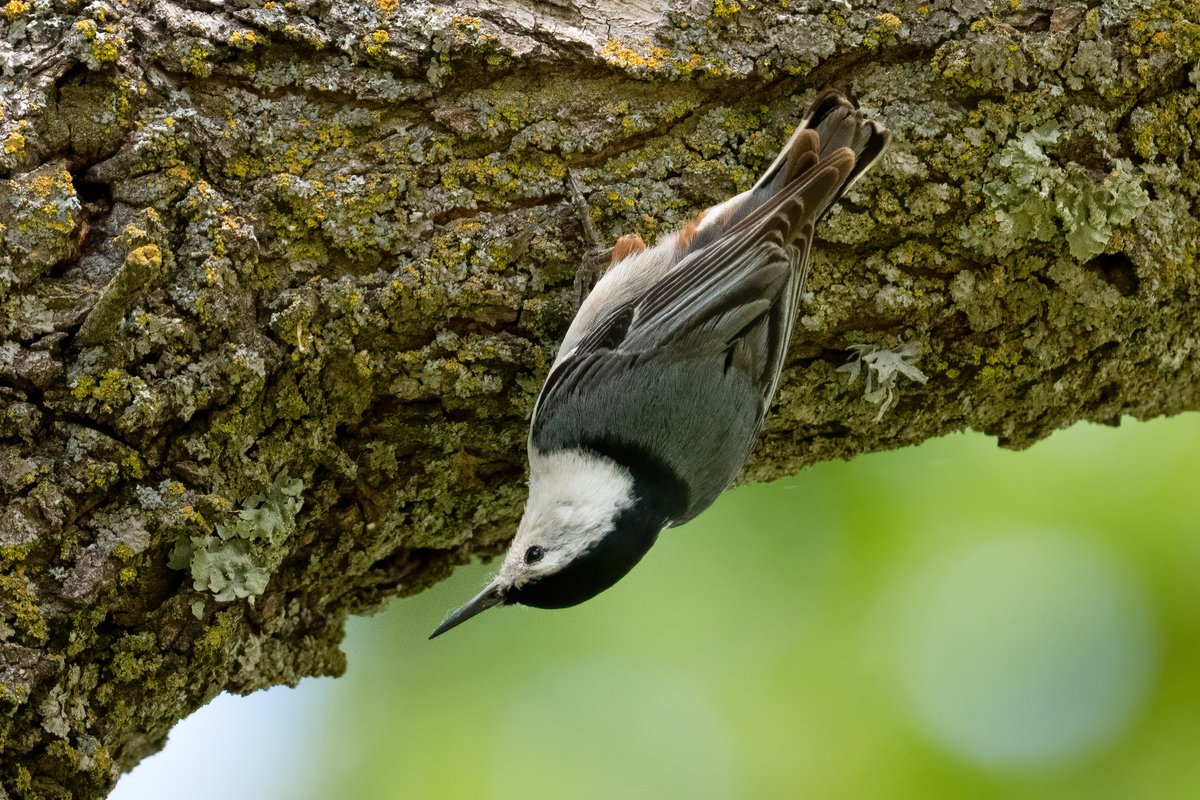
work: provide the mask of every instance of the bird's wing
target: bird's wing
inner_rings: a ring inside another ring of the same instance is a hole
[[[738,306],[763,300],[776,301],[772,293],[780,288],[776,276],[782,270],[790,273],[794,285],[802,284],[816,218],[854,165],[853,152],[844,147],[829,154],[740,219],[705,247],[691,253],[643,294],[624,346],[636,349],[658,346],[701,328],[719,328],[721,319],[739,319]]]
[[[541,392],[530,429],[530,445],[540,450],[585,446],[602,452],[614,442],[635,443],[662,461],[691,488],[687,507],[676,518],[684,520],[708,505],[731,481],[748,455],[777,384],[792,326],[815,221],[823,198],[835,192],[853,164],[852,152],[844,149],[825,169],[821,164],[737,222],[711,243],[693,252],[637,296],[610,307],[552,369]]]
[[[539,398],[538,408],[567,393],[580,391],[586,376],[593,373],[606,352],[614,356],[669,350],[682,356],[722,358],[726,367],[743,370],[758,390],[760,413],[764,413],[775,388],[789,338],[810,249],[814,219],[825,198],[835,193],[853,164],[853,154],[847,149],[832,153],[703,248],[694,251],[640,295],[609,310],[552,371]],[[631,370],[639,359],[619,359]]]

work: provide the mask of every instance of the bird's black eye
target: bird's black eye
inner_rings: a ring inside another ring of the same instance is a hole
[[[544,549],[536,545],[528,548],[525,553],[524,559],[526,564],[534,564],[538,562],[544,557]]]

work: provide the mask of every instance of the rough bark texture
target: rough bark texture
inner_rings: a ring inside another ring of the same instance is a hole
[[[764,480],[816,461],[909,444],[969,426],[1018,448],[1074,421],[1176,413],[1200,405],[1197,254],[1200,25],[1193,2],[848,4],[787,0],[601,3],[477,0],[441,7],[405,0],[9,0],[0,12],[0,798],[97,797],[162,742],[172,724],[225,688],[240,692],[343,669],[338,645],[345,616],[430,585],[470,556],[501,549],[520,512],[526,416],[569,315],[582,238],[563,181],[569,167],[585,186],[602,235],[640,232],[648,239],[754,181],[818,87],[840,85],[894,130],[894,151],[825,221],[788,370],[748,477]],[[871,392],[836,371],[857,353]]]

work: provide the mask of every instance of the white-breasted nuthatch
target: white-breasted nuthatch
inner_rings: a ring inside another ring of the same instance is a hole
[[[804,119],[768,170],[751,189],[700,213],[676,233],[648,248],[636,234],[621,237],[611,252],[612,265],[583,302],[564,339],[534,409],[528,442],[529,496],[516,535],[495,579],[481,592],[447,618],[430,637],[437,636],[491,606],[516,603],[543,608],[567,607],[591,598],[619,580],[647,553],[662,529],[686,522],[711,505],[740,471],[751,450],[777,386],[796,315],[816,224],[827,209],[883,154],[891,135],[835,90],[819,93]]]

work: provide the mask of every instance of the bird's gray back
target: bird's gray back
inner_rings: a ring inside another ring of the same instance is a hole
[[[649,353],[625,353],[604,351],[584,357],[574,370],[570,385],[559,387],[552,402],[543,403],[531,428],[530,445],[543,452],[568,448],[603,449],[607,447],[634,444],[674,472],[688,488],[686,511],[671,523],[682,523],[707,508],[737,475],[751,449],[761,421],[760,388],[740,369],[730,367],[723,353],[711,350],[706,353],[664,351]]]

